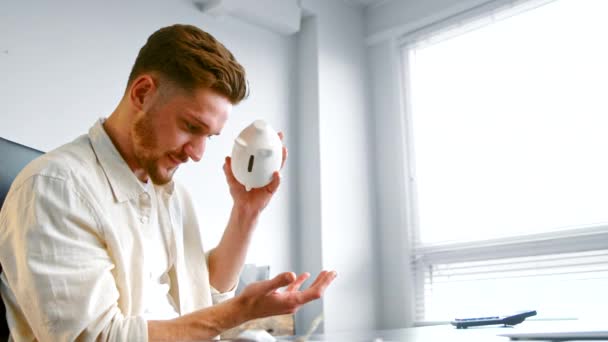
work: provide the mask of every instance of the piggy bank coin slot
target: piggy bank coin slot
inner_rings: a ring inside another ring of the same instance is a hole
[[[248,172],[252,172],[254,161],[254,155],[250,155],[248,166]]]

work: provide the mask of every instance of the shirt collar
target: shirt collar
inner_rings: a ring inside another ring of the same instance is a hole
[[[148,186],[140,181],[135,175],[118,151],[107,134],[103,126],[105,119],[101,118],[89,129],[89,136],[93,149],[106,176],[110,185],[116,201],[121,202],[136,198],[147,191]],[[165,185],[161,186],[168,194],[173,194],[174,185],[172,180]],[[149,184],[152,181],[148,180]]]

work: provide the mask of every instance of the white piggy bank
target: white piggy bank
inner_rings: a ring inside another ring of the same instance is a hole
[[[244,185],[247,191],[252,189],[266,186],[271,182],[273,173],[280,170],[282,162],[282,143],[275,130],[263,120],[257,120],[244,129],[235,140],[231,158],[232,171],[235,177],[240,183]]]

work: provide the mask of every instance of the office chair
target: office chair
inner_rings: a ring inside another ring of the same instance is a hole
[[[0,211],[4,202],[5,198],[14,179],[24,166],[26,166],[30,161],[43,154],[43,152],[37,150],[11,141],[0,137]],[[6,320],[6,313],[3,300],[0,300],[0,341],[7,341],[9,336],[9,332]],[[0,264],[0,274],[2,271],[2,267]]]

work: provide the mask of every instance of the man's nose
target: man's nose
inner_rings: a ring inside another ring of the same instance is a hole
[[[184,150],[190,159],[196,162],[200,161],[204,153],[206,141],[206,139],[203,135],[198,137],[194,138],[189,142],[186,145]]]

